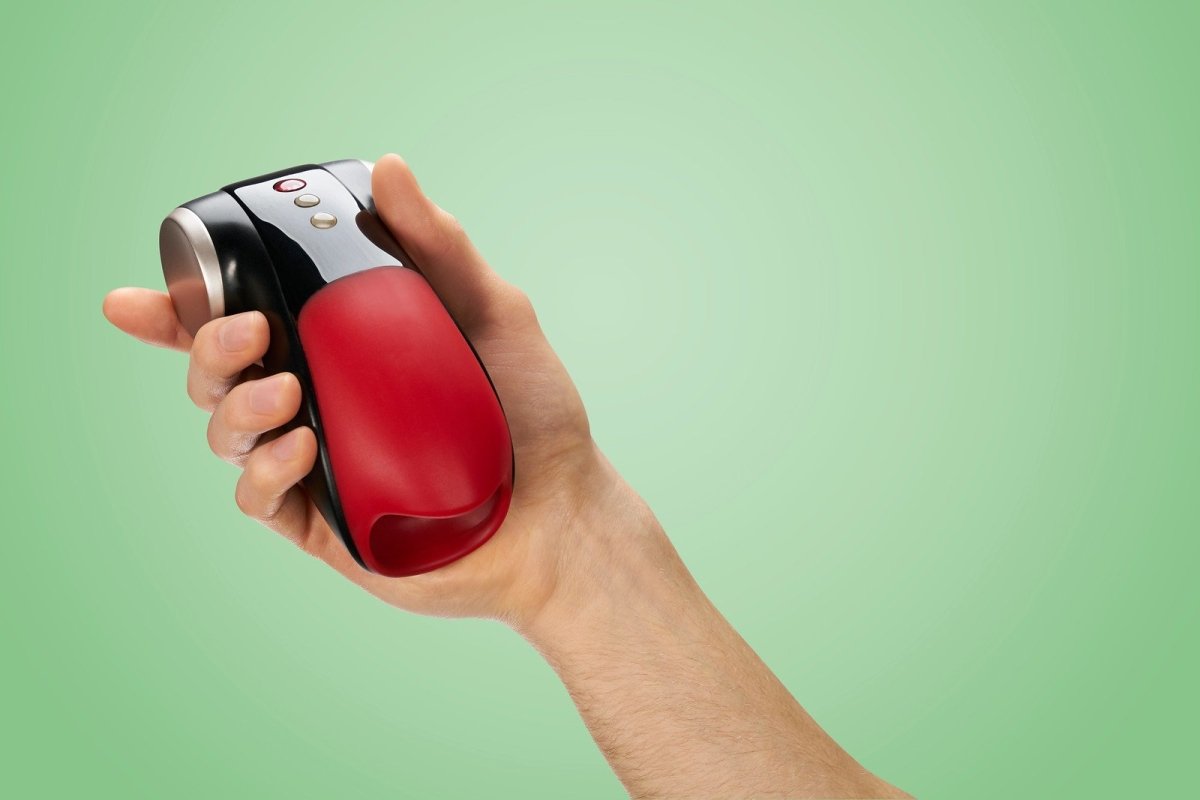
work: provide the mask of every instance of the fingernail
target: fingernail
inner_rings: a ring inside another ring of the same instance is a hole
[[[251,320],[248,315],[242,314],[228,318],[219,330],[218,339],[223,349],[229,352],[237,352],[243,349],[249,344],[251,333]]]
[[[294,430],[277,440],[272,445],[272,454],[277,460],[284,461],[290,460],[295,453],[298,443],[298,435]]]
[[[283,385],[282,376],[276,376],[258,381],[252,386],[249,397],[249,403],[252,411],[258,414],[268,414],[276,410],[278,406]]]

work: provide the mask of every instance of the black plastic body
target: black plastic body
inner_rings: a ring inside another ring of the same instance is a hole
[[[335,178],[351,195],[360,213],[353,219],[338,218],[338,226],[349,226],[380,252],[380,263],[363,262],[360,268],[376,267],[389,263],[412,268],[412,263],[374,215],[370,170],[362,161],[348,160],[316,165],[303,165],[231,184],[217,192],[183,204],[205,224],[213,243],[220,267],[226,315],[252,310],[263,312],[270,327],[270,344],[262,363],[268,373],[292,372],[301,384],[303,400],[299,412],[284,430],[304,425],[313,429],[319,446],[316,464],[303,483],[312,501],[358,563],[364,563],[349,532],[341,508],[310,372],[301,346],[296,321],[306,300],[329,282],[330,264],[317,261],[298,238],[306,233],[295,227],[290,234],[263,218],[237,191],[313,170],[322,170]],[[290,193],[280,193],[279,203],[292,203],[295,197]]]

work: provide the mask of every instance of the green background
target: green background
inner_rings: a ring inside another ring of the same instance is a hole
[[[526,289],[586,400],[599,443],[656,510],[701,584],[819,721],[871,769],[920,796],[1127,795],[1179,787],[1195,755],[1197,591],[1200,218],[1195,4],[997,4],[989,10],[923,4],[321,3],[295,2],[9,6],[0,35],[5,157],[0,198],[0,410],[3,416],[2,697],[0,793],[7,796],[610,797],[621,792],[550,670],[523,641],[496,623],[415,618],[387,608],[239,515],[231,501],[236,472],[206,452],[203,415],[185,401],[181,356],[140,346],[107,327],[99,312],[104,290],[126,284],[161,286],[155,228],[172,206],[233,180],[301,162],[402,152],[433,197],[459,217],[497,269]]]

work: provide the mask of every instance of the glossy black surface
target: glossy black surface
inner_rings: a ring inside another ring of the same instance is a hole
[[[412,265],[373,214],[369,169],[359,160],[332,162],[327,167],[307,164],[238,182],[183,205],[197,215],[208,229],[218,256],[223,283],[226,315],[255,309],[263,313],[269,324],[271,341],[262,363],[268,373],[293,372],[301,384],[303,399],[300,411],[284,430],[305,424],[313,429],[318,443],[318,456],[313,471],[302,481],[312,500],[357,562],[363,562],[349,533],[341,508],[310,372],[299,338],[296,320],[306,301],[329,281],[358,270],[391,264]],[[276,192],[269,187],[279,179],[321,169],[315,180],[310,176],[305,191],[322,196],[320,205],[302,209],[294,204],[295,193]],[[328,230],[313,228],[308,219],[322,209],[337,208],[339,224]]]

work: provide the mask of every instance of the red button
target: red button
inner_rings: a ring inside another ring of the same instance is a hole
[[[284,179],[275,183],[273,187],[276,191],[283,192],[293,192],[302,189],[306,186],[306,182],[299,179],[291,178],[293,179]]]

